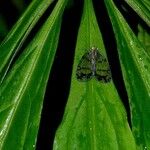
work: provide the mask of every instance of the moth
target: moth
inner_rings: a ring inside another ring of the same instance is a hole
[[[109,64],[106,58],[100,53],[98,48],[93,47],[88,51],[90,52],[85,53],[82,57],[77,67],[76,74],[76,76],[77,80],[82,81],[86,81],[90,80],[94,77],[97,80],[103,83],[107,83],[111,81],[111,73],[110,69]]]

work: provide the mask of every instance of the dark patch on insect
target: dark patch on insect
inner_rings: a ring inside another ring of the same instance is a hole
[[[111,73],[109,65],[107,60],[103,55],[102,56],[98,50],[98,48],[92,47],[89,52],[85,53],[82,57],[77,67],[76,76],[79,81],[86,81],[90,80],[94,77],[99,81],[103,83],[106,83],[111,81]]]

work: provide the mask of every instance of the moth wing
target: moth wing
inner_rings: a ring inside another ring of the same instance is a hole
[[[109,64],[106,58],[98,52],[97,54],[96,63],[95,78],[99,81],[103,83],[106,83],[111,81],[111,73],[110,69]]]
[[[91,79],[93,74],[92,71],[91,67],[92,63],[91,65],[90,53],[85,53],[82,57],[77,67],[76,76],[79,81],[87,81]]]

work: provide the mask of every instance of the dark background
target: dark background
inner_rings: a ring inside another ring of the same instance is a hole
[[[56,130],[62,119],[69,92],[70,86],[73,61],[75,47],[78,30],[82,13],[83,4],[83,0],[75,0],[71,6],[66,9],[64,13],[61,31],[60,36],[59,43],[56,55],[49,78],[49,79],[45,96],[42,114],[37,143],[37,149],[45,150],[52,149],[53,140]],[[117,52],[116,43],[113,32],[111,24],[103,0],[93,0],[96,15],[99,26],[102,33],[103,38],[111,68],[112,74],[113,79],[117,89],[127,111],[129,124],[131,125],[130,120],[130,114],[127,94],[124,85]],[[0,3],[0,15],[3,16],[6,26],[8,32],[17,20],[24,11],[29,4],[31,0],[25,0],[22,4],[21,8],[19,8],[10,0],[2,0]],[[136,14],[126,3],[121,0],[115,0],[115,2],[119,10],[120,10],[135,33],[137,35],[137,25],[141,20]],[[24,48],[35,34],[34,33],[38,30],[49,15],[55,5],[55,1],[47,10],[35,27],[31,33],[23,46]],[[0,40],[4,39],[4,36],[7,35],[7,31],[6,33],[0,36]]]

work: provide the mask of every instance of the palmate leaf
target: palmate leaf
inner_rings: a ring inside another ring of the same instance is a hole
[[[132,116],[132,127],[133,133],[136,139],[136,143],[137,143],[139,149],[150,149],[150,118],[149,120],[150,112],[150,60],[150,56],[144,48],[146,47],[140,42],[139,41],[130,28],[121,14],[115,6],[112,0],[106,0],[105,2],[108,10],[109,16],[110,16],[114,31],[116,37],[119,55],[122,70],[126,87],[128,94],[129,97]]]
[[[121,102],[120,98],[114,85],[112,80],[107,83],[102,83],[92,78],[90,81],[81,82],[77,80],[76,75],[76,70],[82,56],[87,52],[89,52],[90,48],[94,46],[98,48],[105,58],[106,56],[105,50],[101,34],[98,27],[93,8],[92,1],[90,0],[84,0],[84,8],[83,12],[77,40],[73,70],[72,77],[71,87],[67,105],[65,111],[64,118],[57,131],[56,134],[53,147],[54,150],[110,150],[135,150],[136,148],[134,140],[128,124],[126,114],[123,106]]]
[[[10,65],[16,54],[19,50],[24,41],[41,16],[45,11],[49,5],[54,1],[52,0],[46,0],[40,1],[34,0],[27,9],[14,26],[10,32],[1,44],[0,47],[0,82],[1,84],[5,77],[5,76]]]
[[[41,29],[32,41],[14,64],[12,68],[5,78],[0,87],[0,149],[6,150],[11,149],[19,150],[24,149],[28,149],[30,150],[35,149],[36,145],[37,134],[39,126],[40,117],[45,90],[49,74],[53,61],[57,45],[58,39],[61,23],[63,11],[66,4],[66,0],[59,0],[51,14]]]

